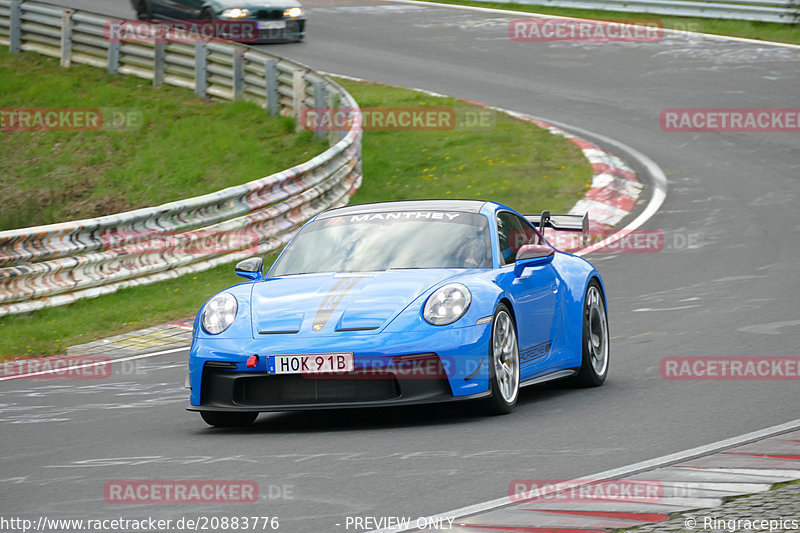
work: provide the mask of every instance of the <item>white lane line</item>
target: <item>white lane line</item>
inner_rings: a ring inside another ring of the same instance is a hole
[[[621,477],[710,454],[718,451],[800,428],[800,418],[796,420],[738,436],[641,462],[569,481],[565,484],[585,484],[587,480],[600,481]],[[516,503],[508,496],[460,508],[449,512],[441,513],[427,517],[418,517],[419,523],[434,523],[437,519],[441,521],[451,518],[460,518],[484,512]],[[368,533],[397,533],[416,530],[415,526],[407,528],[387,528],[375,530]],[[416,524],[416,519],[410,522]]]
[[[186,346],[177,348],[127,357],[89,363],[86,363],[69,368],[72,369],[78,369],[89,368],[101,365],[112,364],[120,362],[149,358],[172,353],[189,350],[191,346]],[[62,372],[65,371],[62,369],[52,369],[24,374],[0,377],[0,381],[19,379],[41,376]],[[61,359],[72,358],[78,359],[81,357],[97,357],[96,355],[90,356],[81,356],[55,356]],[[19,360],[11,360],[24,362],[26,360],[23,359]],[[0,367],[6,363],[2,362]]]
[[[473,6],[467,6],[434,2],[428,2],[420,0],[385,0],[390,2],[417,5],[475,11],[492,13],[518,15],[531,18],[545,18],[575,20],[575,19],[586,20],[592,22],[608,22],[589,18],[575,16],[571,17],[530,12],[499,8],[492,8]],[[789,43],[785,43],[714,34],[667,28],[662,28],[663,33],[670,33],[688,36],[699,36],[711,39],[733,41],[759,45],[772,46],[800,49],[800,45]],[[632,23],[630,26],[648,28],[645,26],[638,26]],[[631,12],[631,15],[636,15],[636,13]]]

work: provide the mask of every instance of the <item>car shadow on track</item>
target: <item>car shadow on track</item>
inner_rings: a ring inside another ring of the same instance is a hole
[[[254,434],[291,433],[306,433],[360,430],[381,430],[414,427],[496,423],[500,422],[507,423],[524,417],[525,423],[530,423],[530,416],[535,415],[542,403],[549,403],[571,393],[570,387],[559,384],[547,384],[523,388],[520,393],[516,410],[509,416],[495,416],[485,413],[479,401],[472,401],[375,408],[328,409],[309,411],[297,411],[273,413],[262,413],[253,425],[243,428],[203,428],[198,434],[221,433]]]

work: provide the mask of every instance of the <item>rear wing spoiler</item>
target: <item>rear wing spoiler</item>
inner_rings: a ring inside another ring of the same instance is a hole
[[[588,212],[583,215],[553,214],[551,216],[550,211],[546,210],[538,215],[525,215],[525,218],[535,226],[544,237],[545,232],[545,228],[549,227],[557,231],[570,231],[581,232],[583,244],[586,244],[589,236],[589,221]]]

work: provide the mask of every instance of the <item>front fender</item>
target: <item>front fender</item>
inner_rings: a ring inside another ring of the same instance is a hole
[[[467,272],[447,279],[427,290],[413,301],[390,322],[385,328],[385,332],[414,331],[435,331],[440,328],[458,328],[475,326],[481,318],[493,315],[497,306],[503,297],[503,290],[493,281],[497,273],[492,270]],[[454,323],[444,326],[435,326],[428,323],[423,316],[424,305],[429,297],[440,287],[450,283],[461,283],[469,289],[471,296],[470,307],[462,317]]]

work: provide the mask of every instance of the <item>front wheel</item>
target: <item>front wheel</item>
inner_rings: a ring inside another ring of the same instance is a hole
[[[201,415],[204,421],[209,425],[215,427],[223,427],[227,428],[248,426],[254,422],[258,415],[258,412],[230,412],[208,411],[201,411]]]
[[[584,301],[583,314],[582,355],[582,364],[577,374],[570,380],[576,385],[586,387],[593,387],[602,385],[608,374],[610,347],[607,314],[603,293],[597,280],[592,280],[587,289]]]
[[[515,324],[510,311],[506,305],[502,304],[496,310],[493,321],[490,349],[490,365],[489,372],[491,397],[486,399],[485,406],[490,414],[507,414],[512,412],[516,405],[519,392],[520,370],[519,352]]]

